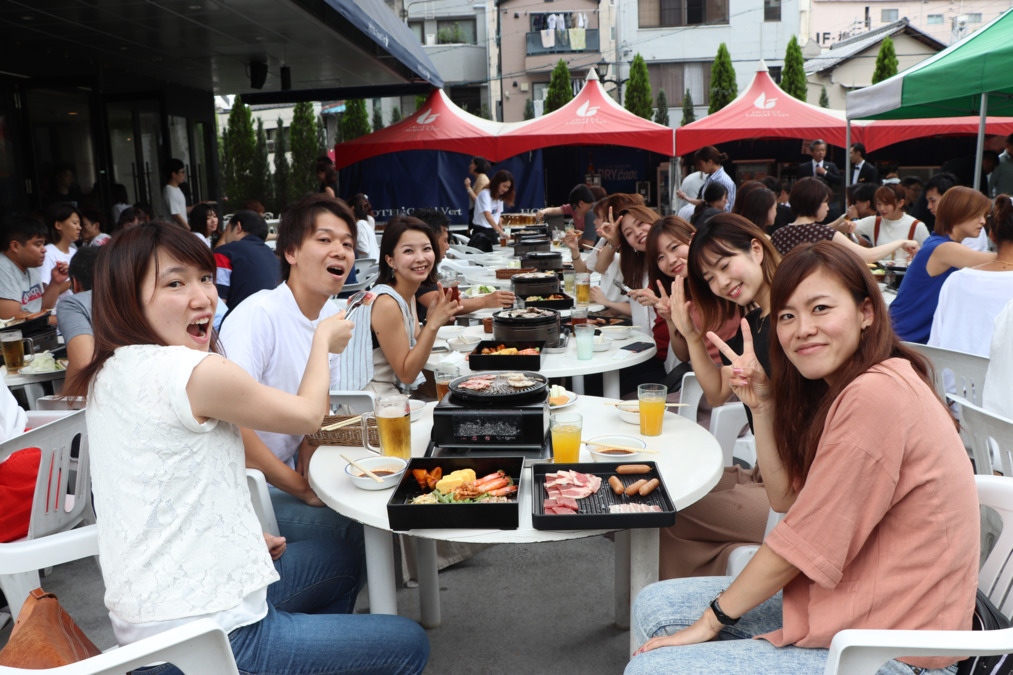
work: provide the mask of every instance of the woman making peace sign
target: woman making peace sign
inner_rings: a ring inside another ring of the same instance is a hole
[[[898,343],[875,281],[859,257],[827,241],[798,247],[782,260],[771,287],[770,304],[777,339],[771,341],[771,376],[768,380],[747,330],[740,354],[711,334],[732,363],[724,369],[735,393],[752,409],[758,461],[772,506],[785,514],[739,577],[672,580],[648,586],[636,599],[633,622],[641,647],[626,669],[626,674],[668,672],[819,672],[824,667],[830,642],[838,631],[851,628],[969,630],[974,606],[978,557],[979,513],[970,463],[948,411],[932,390],[926,360]],[[911,674],[913,668],[947,668],[956,659],[941,657],[887,662],[878,672]]]

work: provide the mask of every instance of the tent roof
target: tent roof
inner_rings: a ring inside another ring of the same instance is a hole
[[[547,115],[523,122],[506,126],[501,136],[501,156],[505,157],[529,150],[560,145],[616,145],[642,149],[670,156],[674,154],[673,129],[640,117],[626,110],[605,93],[600,84],[596,71],[592,68],[582,89],[569,103]]]
[[[434,89],[422,107],[404,120],[365,136],[337,145],[335,165],[338,170],[364,159],[396,151],[421,149],[449,151],[482,156],[492,159],[497,155],[496,136],[502,125],[470,114],[453,103],[442,89]]]
[[[852,132],[853,142],[863,142],[868,152],[872,152],[883,147],[908,140],[938,135],[973,135],[977,133],[980,121],[979,117],[963,116],[965,117],[912,119],[906,120],[888,120],[852,121]],[[1013,117],[988,117],[985,133],[993,135],[1007,135],[1013,132]]]
[[[939,53],[878,84],[847,94],[847,114],[850,119],[902,119],[932,117],[945,117],[980,114],[981,93],[988,93],[988,115],[1013,115],[1013,79],[1009,72],[1009,65],[1013,60],[1013,11],[1007,11],[977,31]]]
[[[748,90],[719,111],[676,130],[676,147],[679,154],[684,155],[705,146],[749,138],[822,138],[832,145],[843,147],[846,142],[846,122],[843,111],[822,108],[797,100],[781,89],[770,77],[762,61]]]

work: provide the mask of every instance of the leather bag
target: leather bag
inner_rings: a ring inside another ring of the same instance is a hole
[[[7,644],[0,652],[0,665],[26,669],[46,669],[74,663],[102,653],[83,633],[70,616],[61,606],[56,596],[39,588],[32,591],[22,607]]]

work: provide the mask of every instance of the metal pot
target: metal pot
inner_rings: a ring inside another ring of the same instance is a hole
[[[495,340],[510,341],[544,341],[550,345],[558,344],[560,336],[560,319],[559,314],[556,310],[536,309],[526,310],[501,310],[493,314],[493,332]],[[540,315],[532,318],[512,316],[526,311]]]
[[[521,267],[529,267],[541,270],[559,270],[563,268],[562,258],[562,254],[558,252],[533,252],[521,257]]]
[[[546,238],[525,238],[516,243],[513,247],[514,255],[520,257],[533,252],[547,252],[551,250],[551,241]]]
[[[523,274],[516,275],[510,279],[513,291],[520,298],[531,296],[541,296],[554,294],[559,292],[560,286],[559,278],[555,274],[549,273],[533,273],[539,276],[531,276]]]

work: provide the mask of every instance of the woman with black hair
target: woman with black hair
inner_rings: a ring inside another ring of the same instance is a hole
[[[697,229],[702,228],[713,216],[724,212],[728,204],[728,191],[725,185],[719,182],[710,182],[704,186],[701,203],[695,207],[690,223]]]
[[[474,208],[478,195],[483,189],[489,185],[490,180],[487,174],[491,168],[491,162],[480,156],[474,156],[469,164],[468,170],[469,176],[464,179],[464,182],[469,199],[469,215],[468,222],[470,227],[474,220]]]
[[[725,171],[722,165],[728,161],[728,155],[719,151],[713,146],[706,146],[696,151],[694,155],[694,162],[707,176],[704,188],[709,184],[715,182],[721,183],[727,189],[728,199],[724,211],[731,212],[731,205],[735,203],[736,191],[735,184]],[[687,194],[679,189],[676,196],[697,206],[704,200]]]

